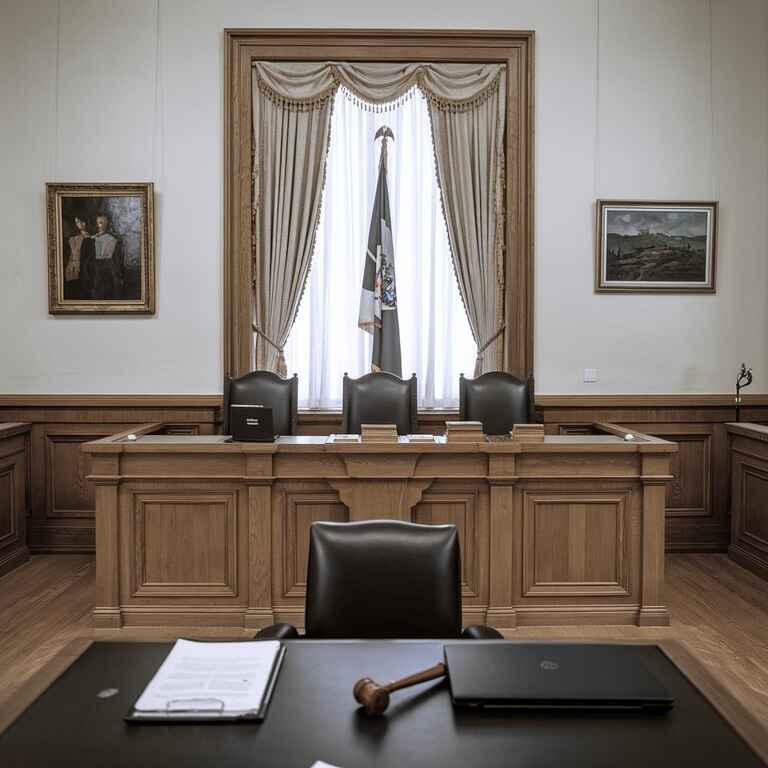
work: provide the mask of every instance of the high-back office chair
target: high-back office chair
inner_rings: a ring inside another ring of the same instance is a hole
[[[474,379],[467,379],[461,373],[459,393],[460,421],[481,421],[485,434],[494,435],[508,434],[515,423],[531,423],[536,421],[534,405],[534,388],[532,375],[525,381],[505,372],[488,372]]]
[[[230,405],[261,405],[272,408],[274,429],[277,435],[294,435],[297,431],[298,399],[298,378],[296,374],[289,379],[285,379],[270,371],[258,370],[235,379],[226,376],[224,382],[223,434],[230,434]]]
[[[343,406],[342,433],[360,434],[362,424],[395,424],[399,435],[415,433],[417,421],[417,381],[415,373],[410,379],[405,380],[386,372],[366,374],[356,379],[350,378],[345,372],[343,380]]]
[[[502,639],[501,633],[484,626],[461,627],[460,554],[457,530],[453,525],[421,525],[395,520],[373,520],[353,523],[317,522],[311,525],[310,535],[306,605],[306,637],[312,639],[462,638],[473,639]],[[299,637],[297,630],[290,624],[276,624],[258,632],[257,639],[290,639]]]

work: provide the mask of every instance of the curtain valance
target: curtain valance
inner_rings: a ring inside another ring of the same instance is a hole
[[[431,102],[440,109],[451,111],[462,111],[470,109],[498,92],[504,66],[500,64],[454,63],[308,62],[274,62],[256,61],[254,65],[255,78],[261,91],[271,99],[287,107],[302,110],[318,107],[331,98],[339,87],[366,104],[381,105],[395,103],[405,97],[413,87],[418,87]]]

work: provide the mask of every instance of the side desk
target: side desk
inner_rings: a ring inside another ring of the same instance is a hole
[[[4,575],[29,559],[26,534],[27,498],[27,475],[30,423],[0,423],[0,576]]]
[[[750,423],[731,423],[726,425],[729,435],[731,471],[731,541],[728,554],[734,560],[763,578],[768,579],[768,426]]]
[[[308,536],[311,522],[394,518],[429,524],[456,523],[462,548],[462,594],[465,624],[484,623],[502,628],[548,624],[669,624],[669,615],[663,599],[665,489],[676,444],[643,435],[625,441],[622,428],[608,426],[595,435],[549,436],[542,443],[498,442],[464,443],[333,444],[325,437],[286,437],[269,444],[228,442],[224,436],[154,435],[163,425],[144,425],[130,441],[124,433],[83,445],[92,458],[91,481],[95,484],[97,580],[94,619],[97,630],[129,626],[233,626],[257,629],[280,620],[303,626]]]

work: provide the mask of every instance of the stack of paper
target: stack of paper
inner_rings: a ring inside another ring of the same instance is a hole
[[[398,438],[397,428],[395,424],[362,424],[361,428],[362,442],[389,443],[398,443]]]
[[[178,640],[172,650],[133,707],[128,720],[169,720],[184,719],[207,720],[263,719],[284,652],[278,641],[235,642],[201,642]]]
[[[329,437],[328,442],[335,443],[359,443],[361,440],[360,435],[356,434],[331,434]]]
[[[545,433],[543,424],[515,424],[511,433],[512,440],[519,442],[544,442]]]
[[[434,443],[436,436],[431,434],[411,434],[407,436],[410,443]]]
[[[446,421],[446,438],[449,443],[457,443],[455,442],[469,443],[484,442],[485,438],[482,423],[478,421]]]

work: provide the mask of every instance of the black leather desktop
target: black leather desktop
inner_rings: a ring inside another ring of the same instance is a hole
[[[380,681],[395,680],[443,660],[443,643],[431,641],[289,641],[286,656],[264,723],[227,724],[128,725],[122,719],[171,648],[171,643],[96,643],[0,737],[0,764],[5,768],[170,768],[310,768],[316,759],[346,768],[541,768],[710,768],[757,768],[762,762],[673,664],[654,646],[639,646],[635,652],[675,698],[676,708],[666,715],[541,715],[453,708],[447,681],[435,682],[393,694],[387,714],[373,719],[360,714],[352,697],[353,682],[365,675]],[[98,698],[99,691],[115,687],[119,692],[111,698]]]

